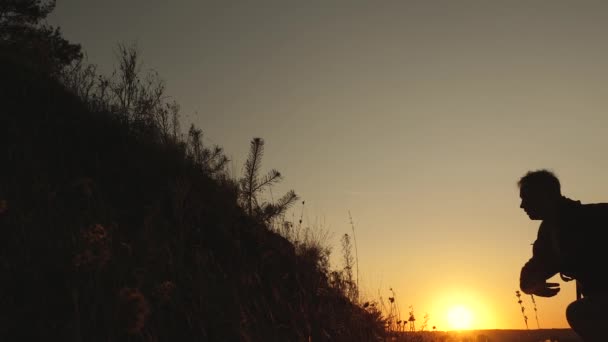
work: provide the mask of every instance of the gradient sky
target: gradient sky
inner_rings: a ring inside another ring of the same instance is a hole
[[[183,126],[193,123],[204,130],[206,144],[220,144],[233,161],[233,172],[240,174],[252,137],[262,137],[266,143],[262,170],[278,169],[285,180],[272,190],[275,197],[293,188],[307,204],[295,207],[293,215],[303,213],[305,223],[330,232],[334,267],[341,267],[339,237],[350,232],[349,210],[355,224],[362,295],[367,299],[389,298],[392,287],[403,317],[413,305],[419,327],[428,312],[430,327],[449,331],[448,309],[459,304],[473,311],[472,329],[526,329],[515,294],[522,264],[529,258],[539,222],[530,220],[519,208],[517,181],[528,169],[549,168],[561,178],[564,195],[587,202],[608,201],[608,160],[606,156],[608,120],[608,1],[247,1],[91,1],[59,0],[48,22],[61,27],[67,39],[82,45],[90,61],[108,72],[113,67],[116,44],[137,41],[145,66],[157,70],[166,82],[168,91],[182,106]],[[573,283],[562,283],[562,292],[552,299],[536,298],[540,328],[566,328],[565,307],[575,296]],[[530,297],[524,297],[530,328],[537,328]]]

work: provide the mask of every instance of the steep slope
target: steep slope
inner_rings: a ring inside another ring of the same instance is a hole
[[[131,341],[371,341],[381,335],[382,329],[378,315],[350,303],[339,290],[329,285],[327,271],[320,266],[314,252],[296,254],[291,243],[246,215],[237,203],[238,189],[232,180],[209,175],[189,159],[183,141],[161,142],[154,127],[127,121],[116,115],[90,112],[80,100],[51,78],[4,58],[0,63],[0,230],[3,234],[0,245],[0,340]]]

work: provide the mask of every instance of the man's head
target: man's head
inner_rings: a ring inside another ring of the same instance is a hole
[[[554,213],[557,202],[561,197],[561,189],[559,180],[553,172],[544,169],[527,172],[517,183],[520,190],[520,194],[521,202],[520,206],[528,215],[533,220],[542,220],[547,218]]]

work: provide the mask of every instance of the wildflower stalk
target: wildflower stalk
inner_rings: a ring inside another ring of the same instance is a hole
[[[536,321],[537,323],[537,328],[540,329],[540,326],[538,318],[537,309],[537,308],[534,296],[532,294],[530,295],[534,308]]]
[[[518,302],[520,306],[523,317],[526,327],[527,330],[529,330],[528,322],[528,318],[525,313],[525,308],[521,299],[521,295],[520,291],[515,291],[516,295],[517,299],[518,297]]]

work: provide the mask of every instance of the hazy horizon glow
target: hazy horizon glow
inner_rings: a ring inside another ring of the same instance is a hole
[[[459,305],[471,312],[471,329],[526,329],[516,296],[521,265],[529,258],[539,222],[530,220],[520,209],[516,180],[530,169],[550,168],[561,178],[564,195],[587,202],[608,201],[608,161],[605,157],[608,122],[608,43],[608,3],[556,1],[514,2],[461,1],[423,1],[330,3],[317,1],[289,4],[277,1],[229,3],[181,2],[180,6],[160,1],[60,1],[48,22],[61,27],[67,39],[82,44],[91,62],[111,71],[116,43],[137,41],[146,67],[153,68],[167,81],[167,90],[181,105],[185,128],[191,123],[203,129],[206,143],[221,145],[232,160],[233,172],[240,173],[252,137],[262,137],[266,142],[263,170],[278,169],[285,180],[272,191],[274,196],[293,188],[306,203],[293,209],[294,217],[304,216],[304,224],[329,231],[333,267],[341,267],[339,237],[352,231],[348,213],[352,214],[358,246],[359,280],[363,300],[387,300],[392,287],[403,320],[413,306],[419,327],[425,314],[429,315],[428,327],[450,330],[449,312]],[[523,297],[530,328],[566,328],[565,308],[575,297],[574,285],[557,279],[563,290],[554,298],[537,298],[538,325],[529,296]]]
[[[452,330],[466,330],[471,328],[474,320],[473,314],[466,306],[458,305],[449,309],[447,314],[447,318],[449,325]]]

